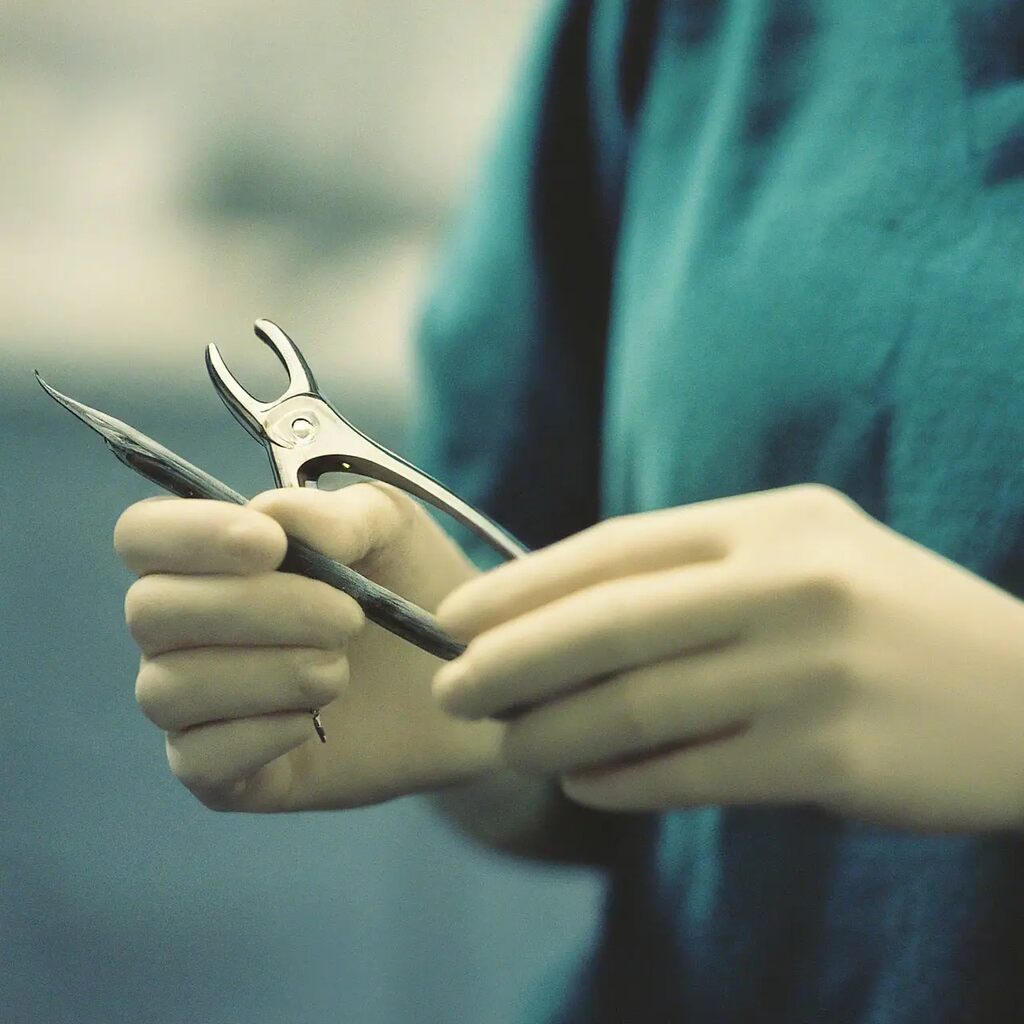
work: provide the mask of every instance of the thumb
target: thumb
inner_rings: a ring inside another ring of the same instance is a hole
[[[310,487],[290,487],[264,491],[250,500],[247,507],[273,518],[288,535],[347,565],[357,563],[392,543],[409,525],[417,508],[411,499],[393,486],[375,481],[352,484],[336,491],[323,491]]]

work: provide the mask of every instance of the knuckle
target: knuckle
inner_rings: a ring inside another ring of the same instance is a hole
[[[599,534],[606,534],[611,535],[617,532],[621,532],[624,520],[624,516],[620,515],[613,515],[605,518],[594,524],[587,529],[588,534],[595,536]]]
[[[815,481],[809,481],[792,485],[784,490],[790,498],[817,508],[826,505],[832,504],[841,493],[835,488],[827,484]]]
[[[392,529],[403,531],[409,528],[416,520],[422,508],[406,492],[392,484],[382,481],[374,481],[368,480],[351,486],[369,488],[382,494],[388,499],[392,507],[388,508],[388,516],[391,522]]]
[[[580,543],[580,551],[589,550],[593,557],[607,560],[611,552],[612,556],[626,547],[624,516],[612,516],[588,526],[572,539],[572,543]]]
[[[854,667],[842,651],[828,644],[820,653],[801,658],[798,665],[782,677],[778,697],[783,703],[824,709],[831,713],[849,707],[857,684],[857,676]]]
[[[301,698],[312,706],[336,699],[347,687],[349,680],[349,661],[341,651],[330,651],[326,657],[323,651],[305,655],[294,678]]]
[[[630,625],[622,610],[598,603],[595,609],[597,613],[590,645],[603,661],[614,667],[630,662],[636,657],[637,633]]]
[[[312,632],[312,645],[331,650],[337,647],[352,635],[360,631],[365,621],[365,614],[354,599],[321,581],[299,577],[285,572],[274,579],[284,587],[280,597],[299,612],[302,620]]]
[[[240,780],[226,775],[206,759],[195,756],[185,756],[169,751],[168,760],[173,776],[205,806],[214,810],[227,810],[233,807],[233,795],[238,790]]]
[[[215,752],[204,732],[200,733],[169,731],[165,737],[165,750],[167,762],[172,775],[204,805],[215,810],[232,809],[232,794],[239,789],[239,781],[236,776],[226,773],[223,766],[217,767]]]
[[[819,683],[831,697],[844,698],[851,694],[856,687],[857,673],[854,665],[846,653],[840,650],[830,649],[819,657],[816,673]]]
[[[158,576],[144,576],[132,583],[126,593],[124,603],[124,618],[129,631],[138,644],[143,642],[152,631],[154,621],[159,614],[162,586]]]
[[[538,747],[535,741],[535,730],[531,727],[531,723],[523,719],[508,721],[502,736],[501,745],[502,758],[513,768],[528,772],[548,768],[538,756]]]
[[[782,569],[772,565],[763,573],[758,572],[751,580],[750,597],[759,601],[768,596],[781,600],[788,609],[802,621],[846,620],[854,610],[858,599],[858,588],[854,572],[839,552],[823,551],[816,545],[810,549],[796,552],[790,563]]]
[[[279,522],[287,519],[294,511],[302,509],[310,500],[310,492],[304,488],[281,487],[268,489],[257,494],[248,501],[245,507],[250,510],[269,517]]]
[[[141,666],[136,678],[135,689],[135,699],[145,716],[158,727],[166,729],[174,726],[174,720],[170,710],[172,703],[172,697],[165,672],[155,662],[147,660]]]
[[[850,605],[853,595],[853,589],[849,576],[842,566],[826,562],[817,562],[806,568],[796,577],[792,588],[796,594],[814,608],[827,612],[836,612],[845,609]]]
[[[485,633],[471,639],[460,658],[470,677],[479,676],[490,678],[498,674],[500,667],[500,638],[494,639],[491,633]]]
[[[114,548],[120,554],[133,544],[139,534],[143,533],[147,525],[148,517],[154,503],[177,499],[169,495],[161,495],[137,501],[123,509],[114,524],[113,533]]]
[[[113,545],[115,552],[124,560],[130,551],[134,541],[133,528],[136,515],[136,505],[131,505],[120,514],[113,527]]]
[[[187,787],[198,802],[208,809],[215,812],[233,812],[248,809],[246,798],[249,783],[243,778],[233,778],[218,782],[208,786],[200,785],[193,787]]]
[[[502,757],[511,767],[527,773],[549,775],[572,769],[579,763],[578,745],[573,736],[578,731],[573,729],[564,708],[548,705],[527,710],[508,721],[502,734]]]
[[[844,730],[833,727],[817,729],[808,739],[804,746],[802,761],[807,788],[828,803],[843,802],[851,787],[851,759]]]
[[[870,787],[879,770],[877,763],[871,755],[862,735],[847,718],[835,720],[815,731],[807,746],[805,767],[810,785],[831,805],[838,808],[847,807],[859,801],[866,788]]]
[[[237,809],[234,802],[228,793],[222,790],[211,790],[191,789],[192,794],[198,802],[209,810],[220,813],[232,811]]]
[[[639,686],[630,684],[636,683],[633,674],[624,674],[615,679],[615,702],[617,729],[624,742],[630,747],[643,747],[651,741],[653,731],[650,716],[650,707]]]
[[[339,635],[346,638],[359,632],[365,623],[365,614],[357,602],[351,597],[328,587],[331,598],[327,607],[328,613],[327,627],[335,641]]]
[[[800,513],[811,527],[819,529],[827,529],[832,523],[847,522],[851,514],[863,515],[863,509],[848,495],[837,487],[825,483],[810,482],[797,484],[783,488],[786,497],[795,502]]]
[[[594,542],[604,550],[625,544],[631,532],[631,517],[626,515],[615,515],[602,520],[587,529]]]
[[[172,773],[179,782],[201,799],[223,788],[226,782],[210,765],[192,758],[178,756],[169,758],[169,762]]]
[[[267,516],[258,516],[254,513],[246,514],[240,510],[240,514],[231,517],[221,530],[219,540],[220,547],[239,565],[256,569],[268,569],[277,565],[284,557],[287,542],[282,529]]]
[[[333,495],[334,512],[338,520],[338,543],[335,557],[350,565],[362,565],[371,576],[377,571],[379,565],[390,558],[393,547],[412,532],[418,512],[425,518],[426,514],[409,496],[393,485],[378,481],[365,481],[344,487]]]

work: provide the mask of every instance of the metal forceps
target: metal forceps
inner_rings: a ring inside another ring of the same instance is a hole
[[[528,550],[504,529],[427,474],[366,436],[349,422],[322,396],[308,364],[297,346],[281,328],[267,319],[258,319],[253,326],[257,336],[272,349],[289,375],[288,387],[278,399],[263,403],[250,394],[231,373],[214,343],[207,346],[205,360],[213,385],[228,409],[249,434],[265,446],[270,458],[278,487],[314,485],[327,472],[350,472],[394,485],[450,515],[508,559],[522,557]],[[322,741],[326,741],[318,709],[311,709],[314,725]]]
[[[504,529],[427,474],[366,436],[334,409],[319,390],[311,370],[297,346],[281,328],[267,319],[258,319],[253,327],[257,336],[272,349],[289,375],[288,387],[277,400],[262,403],[249,393],[229,371],[215,343],[206,347],[206,364],[213,383],[225,405],[247,432],[267,448],[277,483],[279,487],[313,485],[327,472],[349,472],[392,484],[446,513],[478,535],[507,559],[522,557],[528,550]]]

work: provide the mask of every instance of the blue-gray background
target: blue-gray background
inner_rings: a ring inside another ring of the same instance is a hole
[[[132,695],[138,656],[123,626],[122,600],[131,578],[111,552],[111,528],[124,506],[156,490],[114,460],[95,437],[47,399],[30,376],[34,365],[59,389],[127,420],[248,494],[271,484],[265,456],[225,412],[206,380],[201,351],[212,340],[253,392],[270,396],[282,386],[280,367],[250,333],[253,319],[269,315],[301,344],[325,391],[352,420],[386,445],[401,450],[416,389],[408,348],[425,273],[491,132],[538,0],[442,0],[426,5],[403,0],[209,0],[201,4],[138,4],[115,0],[10,0],[0,6],[0,349],[0,607],[3,611],[0,716],[0,1024],[397,1024],[500,1024],[531,1017],[529,1003],[592,932],[601,890],[587,873],[544,870],[490,856],[445,831],[416,798],[349,813],[251,817],[213,814],[195,802],[167,771],[161,734],[138,711]]]

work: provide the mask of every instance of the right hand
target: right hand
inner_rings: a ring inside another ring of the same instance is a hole
[[[196,499],[151,499],[129,506],[115,525],[113,545],[128,567],[140,577],[129,589],[124,603],[127,624],[142,653],[135,694],[144,714],[165,732],[170,770],[203,804],[214,809],[268,812],[353,807],[471,780],[498,766],[502,725],[492,721],[467,723],[451,717],[434,702],[429,688],[439,660],[367,620],[354,600],[324,583],[275,570],[285,554],[286,532],[432,612],[448,592],[478,573],[459,548],[416,502],[390,484],[356,483],[336,492],[294,487],[263,492],[246,506]],[[314,732],[309,709],[319,707],[328,739],[323,745]]]

